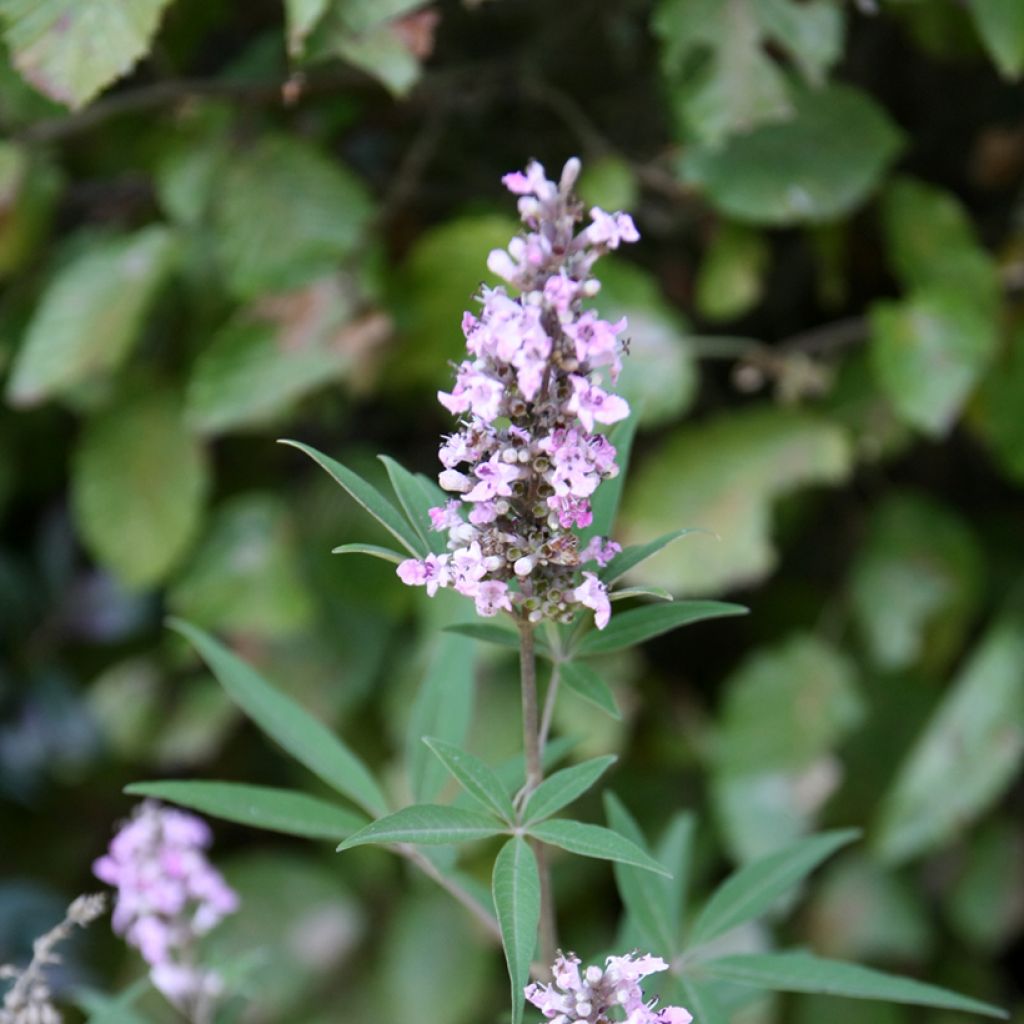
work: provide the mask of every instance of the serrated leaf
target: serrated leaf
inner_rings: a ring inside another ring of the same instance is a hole
[[[634,843],[608,828],[564,819],[553,819],[530,826],[529,833],[544,842],[583,856],[629,864],[667,876],[671,875],[663,866]]]
[[[999,1008],[930,984],[881,972],[855,964],[821,958],[802,952],[782,952],[778,953],[733,955],[710,961],[702,965],[703,971],[712,977],[776,991],[820,993],[853,998],[872,999],[957,1010],[1005,1019],[1009,1015]]]
[[[508,823],[516,819],[513,806],[498,776],[485,762],[454,744],[435,737],[424,737],[423,741],[469,794],[485,807]]]
[[[202,813],[255,828],[312,838],[342,840],[366,825],[366,818],[344,808],[304,793],[269,787],[216,781],[167,781],[133,783],[125,788],[125,793],[150,797],[187,807]]]
[[[646,543],[683,523],[713,532],[719,539],[698,537],[663,550],[645,565],[641,582],[663,586],[675,593],[706,594],[757,581],[772,569],[777,558],[771,542],[771,510],[775,499],[803,485],[841,482],[849,474],[853,460],[846,432],[833,423],[794,411],[763,407],[735,411],[711,421],[677,430],[660,448],[649,455],[631,481],[622,516],[622,533],[629,543]]]
[[[677,951],[679,920],[672,915],[673,902],[669,893],[678,879],[677,865],[673,864],[673,879],[667,879],[631,865],[615,863],[613,867],[618,891],[634,925],[638,928],[645,950],[671,961]],[[618,833],[646,851],[645,840],[635,821],[615,794],[605,791],[604,799],[607,818],[611,827]]]
[[[172,619],[168,624],[187,639],[202,656],[228,694],[261,730],[293,757],[334,789],[351,799],[372,814],[383,814],[387,808],[387,802],[379,786],[360,759],[322,723],[260,676],[256,671],[207,633],[182,620]]]
[[[311,144],[293,136],[261,135],[255,144],[233,155],[215,196],[215,234],[219,259],[232,292],[243,300],[304,285],[337,269],[338,263],[354,252],[372,215],[372,205],[363,183],[344,167]]]
[[[969,0],[968,6],[980,37],[1003,77],[1012,80],[1018,80],[1024,70],[1024,7],[1015,0]]]
[[[563,683],[576,694],[607,713],[616,720],[622,717],[611,689],[597,671],[585,663],[571,661],[560,664],[560,672]]]
[[[523,990],[529,978],[530,966],[536,946],[541,908],[540,882],[535,856],[523,837],[516,836],[509,840],[501,850],[495,862],[492,883],[492,895],[501,934],[511,984],[512,1018],[513,1024],[519,1024],[523,1015]]]
[[[918,855],[949,839],[978,817],[1000,795],[1018,773],[1024,754],[1024,625],[1019,614],[1009,614],[989,630],[962,669],[897,774],[896,779],[883,804],[873,846],[887,863],[897,863]]]
[[[606,755],[583,762],[558,771],[546,779],[530,794],[523,811],[523,819],[528,825],[548,817],[572,802],[592,787],[608,768],[617,761],[616,755]]]
[[[859,834],[857,830],[844,830],[824,833],[801,840],[779,851],[739,868],[722,883],[711,896],[695,922],[688,943],[690,948],[705,944],[737,926],[751,920],[767,910],[782,896],[794,887],[834,852],[854,840]]]
[[[126,74],[149,50],[168,0],[47,0],[1,0],[0,17],[4,24],[4,38],[12,53],[14,64],[25,79],[46,96],[74,108],[81,107],[112,82]]]
[[[798,89],[793,94],[794,116],[782,122],[763,125],[745,134],[735,136],[722,146],[691,147],[684,157],[681,169],[684,181],[706,191],[708,199],[718,210],[739,221],[774,226],[833,221],[851,212],[867,199],[902,146],[902,135],[885,112],[867,94],[847,85],[834,84],[818,89]]]
[[[599,654],[605,654],[635,645],[685,625],[716,618],[748,614],[748,609],[739,605],[713,601],[681,601],[669,603],[644,606],[616,614],[606,628],[600,631],[594,630],[585,636],[574,654],[583,657]]]
[[[936,285],[917,291],[902,301],[874,303],[871,313],[871,358],[877,381],[893,406],[906,422],[933,437],[945,436],[953,426],[970,394],[994,355],[997,347],[996,325],[992,317],[979,307],[973,297]]]
[[[299,570],[299,551],[296,527],[286,502],[274,494],[251,493],[238,495],[216,509],[201,544],[172,585],[166,598],[171,611],[203,628],[273,637],[293,636],[309,627],[315,613],[309,590]]]
[[[422,540],[392,503],[375,488],[357,474],[340,463],[309,446],[297,441],[283,440],[279,443],[293,447],[303,452],[316,462],[386,529],[415,557],[421,557],[427,553]]]
[[[6,391],[8,401],[15,406],[29,406],[111,373],[121,365],[136,340],[150,304],[172,268],[178,250],[173,233],[165,227],[151,226],[136,233],[95,243],[63,267],[50,282],[30,322],[13,367]]]
[[[73,457],[71,488],[75,518],[83,540],[96,559],[112,570],[123,583],[133,588],[153,585],[166,577],[190,547],[200,524],[208,485],[208,469],[203,448],[185,428],[176,396],[157,390],[109,409],[87,422]]]
[[[492,816],[456,807],[433,804],[418,804],[409,806],[375,821],[339,845],[339,852],[358,846],[370,844],[409,843],[420,845],[444,845],[484,839],[502,833],[504,829]]]

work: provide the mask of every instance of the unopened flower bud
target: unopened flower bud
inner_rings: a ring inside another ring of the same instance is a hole
[[[473,484],[467,476],[453,469],[446,469],[439,474],[438,481],[443,490],[461,493],[469,491]]]
[[[535,563],[534,559],[529,556],[525,556],[516,560],[514,566],[514,571],[517,576],[522,577],[528,576],[533,570]]]

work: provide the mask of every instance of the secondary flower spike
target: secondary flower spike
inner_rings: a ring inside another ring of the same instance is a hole
[[[594,965],[580,972],[580,960],[573,954],[557,956],[552,968],[553,983],[548,985],[533,983],[525,988],[525,998],[539,1009],[552,1024],[608,1024],[612,1021],[623,1021],[627,1024],[690,1024],[693,1015],[681,1007],[669,1006],[657,1008],[657,999],[645,1000],[640,982],[648,975],[667,970],[669,965],[661,958],[633,953],[622,956],[608,956],[604,969]]]
[[[535,623],[547,619],[570,623],[581,606],[593,610],[598,629],[608,625],[610,605],[605,583],[585,566],[602,567],[621,549],[614,541],[595,537],[583,548],[574,530],[588,528],[593,520],[591,498],[600,483],[618,474],[615,447],[596,429],[627,418],[628,402],[611,390],[620,375],[625,318],[611,324],[583,307],[601,288],[591,271],[601,254],[640,237],[629,214],[591,208],[588,225],[577,231],[585,212],[573,193],[581,162],[568,160],[557,183],[547,179],[539,162],[503,178],[504,185],[516,196],[524,230],[503,249],[492,251],[486,265],[509,285],[482,289],[480,316],[466,312],[462,324],[468,356],[457,368],[453,390],[437,395],[447,410],[460,417],[459,429],[440,445],[440,487],[457,496],[430,513],[433,530],[448,533],[448,553],[403,561],[397,571],[404,583],[425,586],[431,596],[446,586],[474,599],[480,615],[511,611]]]
[[[93,863],[94,875],[118,889],[112,917],[113,929],[139,950],[150,967],[151,981],[174,1005],[183,1008],[213,1001],[222,991],[220,976],[194,963],[195,942],[239,906],[237,896],[202,852],[212,842],[209,828],[199,817],[146,801],[112,839],[108,852]]]

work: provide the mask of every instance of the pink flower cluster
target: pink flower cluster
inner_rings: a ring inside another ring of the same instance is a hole
[[[516,196],[525,231],[488,257],[488,267],[519,294],[513,296],[505,286],[482,289],[480,316],[465,313],[462,324],[468,356],[457,368],[454,388],[438,395],[443,406],[461,418],[460,429],[440,447],[440,487],[459,496],[430,511],[434,530],[448,532],[448,553],[401,562],[397,573],[406,584],[425,586],[431,596],[445,586],[473,598],[481,616],[513,611],[530,621],[572,621],[580,605],[592,609],[599,629],[608,623],[611,608],[605,587],[595,572],[581,570],[588,562],[603,567],[620,549],[616,543],[597,538],[581,549],[575,529],[592,525],[591,498],[599,483],[618,474],[615,448],[595,429],[627,418],[629,404],[604,386],[618,381],[626,320],[612,323],[581,307],[600,290],[591,270],[599,256],[639,237],[630,215],[590,209],[591,224],[576,232],[584,211],[572,193],[581,165],[575,157],[566,163],[558,184],[547,179],[540,163],[504,177],[504,185]]]
[[[656,1007],[657,999],[645,1000],[640,983],[645,976],[668,969],[668,964],[657,956],[630,954],[607,957],[605,969],[591,965],[581,974],[579,958],[571,954],[567,957],[560,954],[553,965],[553,985],[531,984],[525,990],[525,998],[539,1009],[552,1024],[607,1024],[611,1020],[624,1020],[626,1024],[689,1024],[693,1018],[687,1010],[674,1006]],[[614,1018],[608,1015],[614,1011]]]
[[[195,941],[238,908],[238,898],[217,870],[210,865],[203,851],[212,841],[209,827],[196,816],[146,801],[111,841],[107,854],[93,862],[94,875],[118,889],[112,917],[113,929],[139,950],[151,969],[150,976],[155,986],[175,1005],[182,1007],[217,996],[222,984],[216,973],[197,966],[193,961]]]

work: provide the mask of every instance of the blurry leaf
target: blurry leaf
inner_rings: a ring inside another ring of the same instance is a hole
[[[339,852],[359,846],[370,844],[411,843],[421,845],[444,845],[484,839],[506,831],[494,816],[456,807],[433,804],[418,804],[409,806],[378,819],[341,843],[338,848]]]
[[[446,742],[436,737],[426,736],[423,741],[467,792],[492,813],[510,823],[515,820],[516,814],[499,778],[485,762],[454,744]]]
[[[1024,405],[1024,327],[1018,327],[1009,333],[1005,346],[989,369],[970,411],[970,425],[986,444],[1003,472],[1014,482],[1024,482],[1024,417],[1020,414]]]
[[[284,0],[286,20],[286,32],[288,54],[294,58],[302,55],[307,38],[328,10],[332,0]]]
[[[372,313],[353,319],[358,300],[351,285],[333,275],[293,291],[264,298],[230,319],[214,336],[198,357],[187,387],[188,419],[200,431],[208,435],[265,424],[286,414],[301,398],[318,388],[351,375],[391,328],[387,319]]]
[[[176,223],[189,228],[205,227],[210,211],[212,195],[219,176],[223,171],[228,155],[224,137],[225,127],[217,123],[216,108],[207,119],[212,123],[199,138],[186,138],[162,150],[156,169],[154,182],[160,204],[168,217]]]
[[[90,713],[97,722],[107,744],[118,757],[136,759],[144,755],[161,720],[160,697],[160,675],[154,661],[141,657],[133,657],[110,665],[91,683],[87,696]]]
[[[888,671],[902,669],[921,662],[932,671],[941,671],[958,652],[981,596],[983,571],[982,554],[970,529],[946,506],[914,493],[890,493],[869,520],[869,532],[852,570],[851,604],[874,664]]]
[[[366,510],[416,557],[421,557],[427,553],[424,542],[393,504],[374,487],[354,472],[335,460],[300,442],[283,439],[280,443],[288,445],[303,452],[316,462]]]
[[[445,627],[443,631],[518,651],[520,646],[520,638],[518,632],[506,627],[480,622],[454,623]]]
[[[842,56],[844,29],[844,16],[841,5],[831,0],[813,0],[801,2],[790,0],[758,0],[755,8],[765,36],[774,44],[787,52],[808,82],[818,85],[824,82],[828,71]]]
[[[817,90],[797,90],[793,96],[795,115],[783,123],[766,125],[731,139],[722,147],[691,148],[686,154],[681,170],[685,181],[705,190],[711,203],[723,213],[738,220],[762,225],[786,225],[834,220],[851,212],[868,197],[901,147],[901,135],[886,113],[866,94],[846,85],[833,85]]]
[[[589,790],[604,773],[618,759],[614,754],[588,760],[558,771],[542,781],[538,787],[530,794],[523,809],[523,820],[528,824],[547,818],[572,802]]]
[[[944,287],[932,286],[898,302],[886,301],[874,303],[871,313],[872,337],[870,350],[877,379],[892,404],[906,421],[930,436],[941,437],[950,431],[967,399],[997,349],[996,326],[992,318],[977,307],[972,299]]]
[[[770,247],[762,235],[744,226],[726,222],[720,226],[703,255],[696,282],[695,303],[701,316],[712,321],[724,321],[739,318],[758,305],[761,299],[765,274],[771,255]]]
[[[593,630],[585,635],[582,641],[573,653],[580,657],[605,654],[641,643],[647,640],[686,625],[716,618],[748,614],[748,609],[739,605],[713,601],[678,601],[670,603],[647,605],[616,614],[603,630]]]
[[[471,720],[474,700],[474,677],[475,659],[473,645],[458,637],[441,634],[435,642],[429,665],[410,713],[406,751],[406,762],[411,791],[415,800],[420,803],[435,800],[446,780],[446,771],[421,741],[424,736],[437,736],[456,745],[464,744]]]
[[[1024,68],[1024,7],[1015,0],[969,0],[968,6],[980,37],[1003,77],[1012,80],[1019,79]]]
[[[342,840],[366,824],[366,817],[302,792],[236,783],[207,781],[134,782],[125,788],[126,793],[154,798],[183,806],[202,813],[255,828],[318,839]]]
[[[616,390],[635,408],[633,416],[638,425],[650,428],[677,418],[688,409],[695,395],[697,384],[697,368],[687,340],[687,325],[678,312],[665,301],[654,278],[631,264],[608,261],[601,269],[601,290],[595,302],[600,313],[613,323],[625,316],[628,322],[624,336],[629,338],[629,352],[625,359]]]
[[[219,255],[231,290],[241,299],[298,287],[337,269],[338,263],[354,253],[373,212],[365,187],[353,174],[316,147],[293,136],[263,135],[253,146],[231,156],[215,200],[215,225]]]
[[[530,826],[529,834],[548,844],[556,846],[578,855],[630,864],[668,877],[672,874],[636,844],[608,828],[564,819],[552,819]]]
[[[703,945],[730,930],[761,915],[837,850],[853,841],[859,834],[856,829],[824,833],[801,840],[779,851],[739,868],[715,890],[694,923],[688,942],[688,948]]]
[[[357,972],[372,979],[368,1012],[351,1015],[354,1009],[348,1002],[346,984],[345,1005],[329,1019],[331,1024],[346,1020],[374,1019],[421,1024],[477,1024],[481,1005],[493,1005],[495,952],[485,941],[465,911],[446,894],[432,888],[418,893],[406,893],[393,907],[384,928],[375,970]]]
[[[732,1014],[718,1002],[714,984],[689,978],[685,973],[677,977],[680,996],[685,1006],[701,1024],[731,1024]]]
[[[402,553],[396,552],[390,549],[375,545],[356,543],[344,544],[332,549],[332,554],[361,554],[373,557],[399,565],[407,557]]]
[[[883,960],[916,963],[924,961],[930,953],[932,934],[928,911],[916,886],[881,866],[873,859],[858,852],[849,854],[827,869],[817,883],[807,914],[808,937],[813,948],[824,955],[859,960]]]
[[[45,291],[31,321],[14,364],[7,387],[7,400],[17,406],[30,406],[115,370],[126,358],[139,333],[152,300],[172,268],[177,252],[174,236],[167,228],[152,225],[133,234],[93,244],[57,272]]]
[[[207,663],[229,695],[255,723],[258,727],[293,757],[334,789],[351,799],[372,814],[383,814],[388,804],[378,785],[363,763],[323,724],[266,681],[253,669],[212,637],[189,623],[172,619],[170,625],[193,645]]]
[[[802,769],[826,752],[862,720],[865,709],[856,688],[854,667],[848,659],[821,639],[801,634],[751,654],[727,680],[713,746],[715,769],[725,774]]]
[[[285,503],[271,494],[238,495],[217,510],[202,544],[172,586],[167,601],[174,612],[209,629],[267,636],[290,636],[308,626],[314,613],[309,591],[297,568],[298,554],[294,525]]]
[[[610,687],[595,669],[585,663],[571,661],[560,664],[561,679],[564,685],[585,700],[604,711],[616,720],[622,717]]]
[[[422,72],[421,62],[391,25],[380,25],[358,36],[342,35],[334,40],[333,48],[337,56],[368,73],[379,81],[397,98],[405,98],[419,80]]]
[[[965,851],[963,869],[946,896],[947,916],[961,938],[975,948],[992,953],[1005,946],[1018,935],[1024,922],[1024,832],[1017,821],[996,819],[977,831]]]
[[[393,356],[391,381],[403,387],[419,387],[431,393],[437,388],[450,389],[453,379],[450,363],[464,357],[464,340],[459,329],[464,311],[478,309],[473,299],[482,282],[494,285],[499,280],[486,269],[487,254],[495,247],[503,247],[520,228],[519,223],[503,215],[473,215],[450,220],[423,233],[410,249],[394,287],[392,309],[402,328],[402,341]]]
[[[199,676],[175,687],[175,702],[172,708],[164,714],[150,744],[147,761],[163,771],[176,772],[207,764],[222,750],[228,733],[238,720],[238,711],[215,681],[207,676]]]
[[[900,862],[930,850],[961,831],[985,811],[1015,777],[1024,754],[1024,625],[1017,614],[1006,614],[987,633],[960,672],[902,766],[883,804],[874,841],[876,851],[888,863]]]
[[[839,483],[850,471],[851,454],[846,434],[833,424],[801,413],[771,408],[751,408],[677,430],[660,449],[650,454],[632,479],[623,512],[623,534],[630,543],[643,543],[682,525],[710,530],[722,540],[699,537],[684,545],[673,545],[648,562],[642,570],[642,582],[666,587],[676,593],[704,594],[759,580],[774,567],[776,556],[770,541],[772,500],[797,487],[815,483]]]
[[[61,175],[54,165],[20,145],[0,140],[0,277],[5,277],[21,268],[31,258],[49,227],[61,182]]]
[[[989,254],[979,245],[969,215],[955,197],[941,189],[912,178],[900,176],[887,186],[883,199],[883,218],[889,259],[907,289],[936,285],[961,292],[984,309],[991,310],[999,299],[999,285],[995,265]]]
[[[607,154],[585,162],[575,190],[587,208],[597,206],[605,210],[627,210],[637,207],[639,194],[637,178],[628,160],[617,155]]]
[[[11,50],[14,63],[24,78],[44,94],[73,108],[81,107],[109,84],[127,73],[149,50],[168,0],[55,0],[1,0],[0,19],[4,24],[4,37]]]
[[[522,837],[516,836],[508,841],[498,854],[494,866],[492,886],[494,904],[502,935],[502,941],[511,982],[512,1024],[519,1024],[523,1015],[523,990],[529,979],[531,963],[536,945],[541,908],[540,884],[536,860],[530,847]]]
[[[605,583],[610,584],[626,573],[657,553],[669,544],[686,535],[699,531],[692,529],[680,529],[664,535],[646,544],[634,545],[627,547],[612,559],[609,563],[598,575]]]
[[[617,887],[625,908],[639,930],[645,951],[671,960],[677,951],[680,921],[673,913],[672,890],[678,885],[686,885],[685,871],[680,876],[680,864],[665,861],[674,876],[670,879],[621,863],[614,863],[614,871]],[[632,817],[615,794],[606,790],[604,794],[604,803],[609,824],[617,832],[642,848],[646,849],[644,838]]]
[[[1006,1013],[998,1008],[938,987],[910,979],[888,974],[854,964],[824,959],[801,952],[776,953],[729,956],[704,963],[702,969],[713,977],[778,991],[799,992],[817,992],[840,996],[888,1001],[961,1010],[993,1017],[1007,1017]]]
[[[75,452],[72,470],[72,502],[81,537],[96,559],[111,569],[129,587],[149,586],[162,580],[174,567],[191,544],[201,518],[207,486],[207,467],[201,446],[184,428],[176,398],[168,392],[154,390],[143,396],[118,405],[88,421]]]

